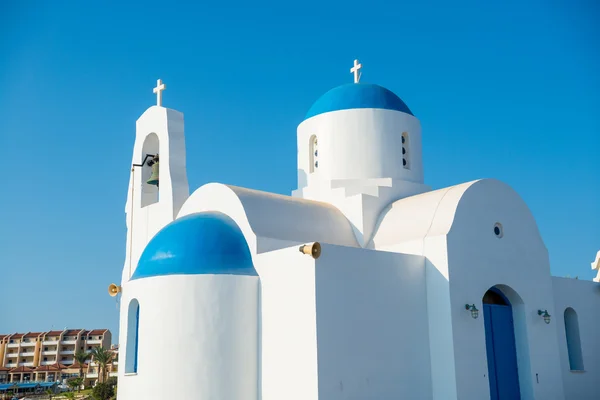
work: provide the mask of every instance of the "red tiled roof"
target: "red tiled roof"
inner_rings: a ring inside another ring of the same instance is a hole
[[[82,336],[84,336],[88,335],[91,331],[87,330],[85,330],[82,332]]]
[[[21,333],[14,333],[16,334],[12,334],[11,337],[13,339],[18,339],[22,338],[25,334]]]
[[[95,329],[88,333],[91,335],[99,335],[103,334],[109,330],[107,329]]]
[[[4,367],[0,366],[0,371],[9,371],[11,368]]]
[[[63,331],[50,331],[45,333],[45,336],[60,336],[62,332]]]
[[[75,368],[79,369],[80,367],[80,366],[79,362],[75,361],[74,364],[71,365],[70,368]],[[83,367],[84,369],[88,367],[88,365],[89,364],[85,363],[82,365],[82,369]]]
[[[66,337],[67,336],[71,336],[76,335],[80,332],[84,330],[82,329],[70,329],[65,332]]]
[[[21,367],[17,367],[10,370],[10,373],[18,373],[29,372],[33,372],[33,369],[23,366],[19,366]]]
[[[26,334],[25,333],[24,337],[38,337],[44,333],[41,332],[30,332]]]
[[[40,366],[35,369],[37,372],[52,371],[58,371],[65,368],[66,367],[60,364],[54,364],[52,365],[48,365]]]

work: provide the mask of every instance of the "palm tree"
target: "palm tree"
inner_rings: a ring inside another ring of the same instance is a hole
[[[96,347],[91,350],[90,354],[92,355],[94,362],[98,363],[99,369],[99,377],[103,378],[98,380],[103,383],[106,382],[107,367],[110,362],[111,364],[114,354],[114,353],[109,350],[105,349],[102,347]]]
[[[74,358],[79,364],[79,377],[81,378],[85,377],[82,375],[84,375],[83,366],[91,356],[92,355],[88,352],[82,351],[80,350],[75,353]]]

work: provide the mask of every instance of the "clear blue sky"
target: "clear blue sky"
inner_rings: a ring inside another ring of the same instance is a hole
[[[349,70],[355,57],[364,65],[362,81],[382,84],[398,94],[422,122],[426,182],[435,189],[483,177],[498,178],[516,189],[532,210],[550,253],[552,273],[592,279],[590,263],[600,246],[600,175],[598,159],[600,144],[600,8],[595,1],[562,0],[433,2],[360,1],[230,2],[146,1],[127,6],[120,2],[25,2],[10,0],[0,3],[0,179],[0,256],[1,282],[0,333],[69,327],[110,328],[117,337],[118,315],[114,300],[106,295],[107,284],[120,281],[125,251],[125,205],[136,118],[156,101],[152,91],[158,77],[167,83],[163,105],[185,112],[190,189],[215,181],[286,194],[296,187],[296,128],[313,101],[328,89],[352,80]]]

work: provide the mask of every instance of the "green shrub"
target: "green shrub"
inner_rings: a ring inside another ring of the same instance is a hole
[[[113,387],[117,385],[117,377],[113,377],[115,376],[108,378],[106,383],[111,386]]]
[[[114,396],[114,390],[113,386],[112,386],[107,383],[99,383],[93,388],[92,393],[92,397],[96,400],[108,400],[112,397]]]

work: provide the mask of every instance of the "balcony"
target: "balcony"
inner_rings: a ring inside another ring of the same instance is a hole
[[[75,350],[61,350],[60,353],[62,355],[71,355],[75,354]]]
[[[92,340],[88,340],[85,342],[89,345],[98,345],[102,344],[102,340],[94,339]]]
[[[98,374],[97,372],[93,372],[91,373],[87,373],[86,376],[88,378],[98,378]]]
[[[15,363],[7,363],[6,366],[8,368],[13,368],[17,367],[17,364]]]
[[[30,351],[26,352],[22,352],[21,351],[20,356],[25,357],[32,357],[36,354],[34,353],[36,352]]]
[[[31,341],[27,342],[23,342],[21,343],[21,347],[33,347],[37,344],[36,343],[35,341]]]
[[[46,340],[41,343],[44,345],[58,345],[58,340]]]
[[[7,352],[6,357],[18,357],[18,353],[8,353]]]
[[[55,355],[57,352],[57,350],[56,349],[52,350],[42,351],[42,355]]]
[[[18,364],[19,366],[32,367],[34,366],[34,362],[32,361],[28,362],[22,362]]]
[[[70,359],[72,360],[62,360],[58,362],[61,364],[66,365],[70,365],[74,363],[74,360]]]
[[[74,345],[76,344],[76,340],[63,340],[62,339],[61,344],[68,345]]]
[[[7,346],[9,348],[18,348],[20,345],[20,343],[8,343]]]
[[[48,361],[43,361],[39,364],[44,365],[52,365],[56,364],[56,360],[50,360]]]

